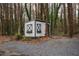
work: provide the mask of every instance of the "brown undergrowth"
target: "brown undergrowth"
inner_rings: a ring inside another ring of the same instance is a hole
[[[21,40],[23,39],[18,40],[17,41],[16,36],[4,36],[6,35],[2,36],[0,34],[0,43],[8,42],[13,41],[22,42],[20,43],[24,43],[28,44],[26,43],[31,44],[37,44],[45,42],[51,39],[68,39],[70,37],[64,36],[49,36],[51,37],[47,36],[38,38],[30,38],[30,40]],[[79,34],[75,35],[71,38],[75,38],[79,39]]]

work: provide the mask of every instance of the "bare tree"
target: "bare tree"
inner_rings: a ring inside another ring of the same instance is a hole
[[[66,10],[66,4],[63,3],[64,15],[64,34],[67,34],[67,23],[66,12],[67,8]]]
[[[69,29],[69,36],[72,37],[73,35],[73,12],[72,3],[68,3],[67,6],[68,4],[68,17]]]

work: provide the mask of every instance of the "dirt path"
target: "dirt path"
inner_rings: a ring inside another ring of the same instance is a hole
[[[0,45],[0,55],[18,55],[16,56],[20,55],[33,56],[72,56],[73,54],[73,56],[77,55],[75,56],[79,55],[79,39],[74,38],[72,39],[58,39],[54,40],[56,39],[51,39],[51,40],[38,44],[34,45],[36,44],[32,45],[34,44],[27,44],[22,42],[12,41],[6,42]]]

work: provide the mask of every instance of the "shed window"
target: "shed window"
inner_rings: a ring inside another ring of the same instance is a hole
[[[28,24],[27,27],[27,33],[32,33],[32,28],[33,28],[32,24]]]
[[[37,29],[37,33],[41,33],[41,24],[37,24],[36,29]]]

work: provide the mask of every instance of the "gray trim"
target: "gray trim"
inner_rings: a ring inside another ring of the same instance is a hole
[[[35,22],[35,39],[36,37],[36,20]]]

